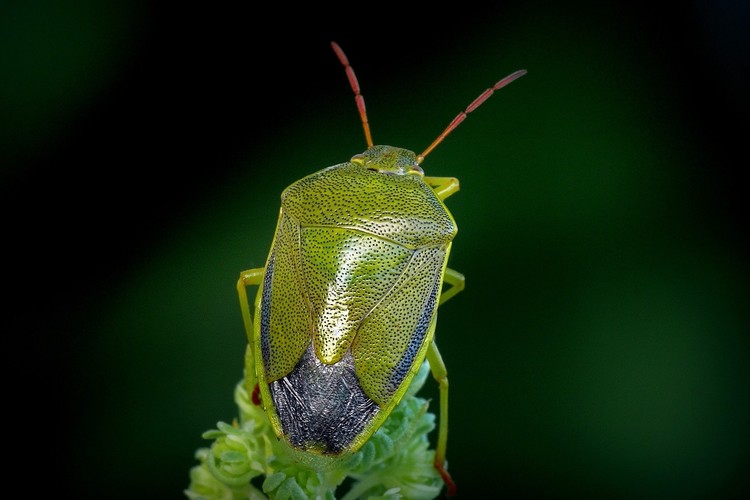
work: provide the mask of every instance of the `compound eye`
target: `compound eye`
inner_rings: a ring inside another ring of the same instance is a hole
[[[365,156],[361,154],[357,154],[352,157],[350,161],[356,164],[361,166],[365,164]]]

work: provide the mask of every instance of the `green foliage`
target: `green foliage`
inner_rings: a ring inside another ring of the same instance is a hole
[[[441,492],[443,482],[433,465],[434,451],[430,449],[428,436],[435,426],[435,416],[427,411],[429,402],[415,395],[429,374],[429,365],[425,362],[405,396],[382,426],[358,452],[335,460],[325,460],[300,454],[277,439],[263,409],[250,401],[244,380],[237,384],[234,395],[240,417],[231,424],[219,421],[217,428],[204,433],[203,437],[213,441],[209,448],[201,448],[195,453],[199,464],[190,470],[190,486],[184,493],[191,499],[276,499],[280,500],[317,498],[331,500],[378,499],[433,499]]]

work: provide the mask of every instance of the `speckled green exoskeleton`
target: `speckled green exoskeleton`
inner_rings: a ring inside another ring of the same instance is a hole
[[[458,226],[443,201],[460,189],[456,177],[426,177],[419,164],[466,116],[497,90],[526,73],[518,70],[486,90],[456,118],[421,155],[395,146],[373,145],[363,99],[355,74],[341,48],[332,41],[332,47],[346,71],[358,108],[369,148],[348,161],[319,171],[292,184],[283,191],[276,232],[264,267],[241,272],[237,287],[249,343],[247,353],[257,369],[246,372],[249,391],[257,390],[276,434],[293,448],[311,454],[335,457],[358,450],[385,420],[403,396],[425,358],[440,388],[440,411],[435,463],[451,494],[455,487],[445,465],[448,423],[448,374],[434,340],[438,307],[465,288],[463,274],[446,267]],[[252,317],[245,288],[259,286]]]

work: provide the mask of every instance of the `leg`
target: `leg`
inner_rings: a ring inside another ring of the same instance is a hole
[[[265,269],[263,268],[257,268],[241,272],[237,284],[237,288],[241,309],[242,316],[248,340],[252,345],[253,337],[253,324],[246,288],[249,286],[259,286],[262,281]]]
[[[450,268],[446,268],[443,282],[451,286],[441,294],[438,306],[441,305],[448,300],[464,289],[465,285],[465,279],[463,274]]]
[[[434,465],[440,474],[444,481],[448,490],[448,496],[454,495],[456,490],[455,484],[445,467],[446,463],[446,457],[448,426],[448,385],[447,370],[436,345],[434,339],[428,349],[427,356],[433,376],[439,385],[440,397],[440,408],[438,438],[434,461]]]
[[[453,177],[431,177],[427,176],[423,178],[427,184],[431,186],[440,200],[443,200],[460,190],[458,179]]]
[[[457,488],[450,475],[445,468],[448,425],[448,386],[447,369],[433,339],[428,349],[427,356],[433,376],[439,384],[440,396],[440,408],[438,438],[434,464],[444,481],[448,490],[448,496],[452,496]],[[465,279],[462,274],[450,268],[446,268],[443,282],[451,286],[440,296],[439,306],[464,289]]]
[[[255,388],[257,384],[257,379],[254,367],[253,344],[254,346],[253,333],[254,327],[246,288],[249,286],[259,286],[262,282],[265,268],[257,268],[241,272],[237,284],[237,288],[241,310],[242,317],[248,341],[245,358],[245,375],[248,394],[253,396],[253,403],[257,399]]]

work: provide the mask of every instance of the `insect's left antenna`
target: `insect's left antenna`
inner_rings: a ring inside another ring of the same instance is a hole
[[[479,95],[465,110],[458,114],[448,126],[433,142],[424,152],[417,156],[417,163],[420,164],[429,153],[440,143],[473,111],[477,108],[492,95],[495,91],[500,89],[527,73],[527,71],[522,69],[514,72],[499,81]]]
[[[368,147],[369,148],[373,146],[373,143],[366,111],[364,99],[360,92],[359,84],[353,69],[349,63],[348,59],[343,51],[337,43],[332,41],[331,46],[344,67],[351,87],[355,95],[355,99],[362,123]]]

